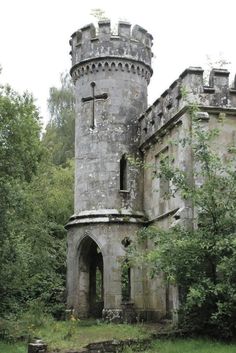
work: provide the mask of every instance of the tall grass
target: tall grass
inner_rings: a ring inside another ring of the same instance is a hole
[[[151,332],[150,327],[143,325],[132,325],[124,324],[120,325],[114,324],[108,324],[93,320],[81,321],[74,320],[68,321],[55,321],[51,320],[42,322],[38,327],[34,327],[33,334],[38,337],[44,340],[48,345],[49,351],[56,348],[63,349],[78,349],[87,345],[88,343],[115,339],[122,340],[130,338],[145,338],[149,336]],[[150,348],[142,353],[228,353],[236,353],[236,344],[226,344],[214,341],[201,339],[175,339],[171,340],[154,340]],[[17,342],[11,344],[0,341],[0,353],[27,353],[27,343]],[[127,348],[126,353],[136,352],[131,348]]]
[[[209,340],[197,339],[176,339],[174,340],[160,340],[154,341],[150,349],[144,351],[141,353],[199,353],[236,353],[236,344],[227,344]],[[126,353],[130,353],[135,352],[130,348],[126,349]]]
[[[0,353],[25,353],[27,352],[27,348],[26,344],[20,343],[10,344],[2,342],[0,342]]]
[[[109,324],[92,321],[65,321],[63,322],[56,322],[52,325],[51,323],[40,328],[35,330],[35,334],[39,337],[46,341],[51,349],[57,348],[66,349],[82,348],[89,343],[93,342],[117,339],[119,340],[131,338],[143,338],[148,336],[148,332],[142,326],[123,324],[120,325],[116,324]]]

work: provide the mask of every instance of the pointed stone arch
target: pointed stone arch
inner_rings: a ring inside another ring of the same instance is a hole
[[[102,312],[104,305],[104,288],[103,284],[104,278],[104,261],[102,252],[101,248],[91,235],[85,234],[78,245],[78,309],[78,313],[79,317],[83,318],[92,316],[97,318],[102,316]]]

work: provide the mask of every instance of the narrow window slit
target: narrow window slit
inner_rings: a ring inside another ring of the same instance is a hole
[[[127,259],[125,259],[122,264],[121,273],[122,291],[122,302],[129,302],[131,298],[131,270],[128,262]]]
[[[125,153],[120,160],[120,190],[123,191],[127,191],[127,160]]]

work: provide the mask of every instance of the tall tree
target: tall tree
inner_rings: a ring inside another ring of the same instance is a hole
[[[2,177],[6,176],[23,180],[30,181],[31,177],[36,171],[41,155],[41,149],[39,141],[40,133],[40,124],[39,115],[32,96],[26,92],[21,96],[9,86],[1,86],[0,89],[0,168],[0,176]]]
[[[0,200],[0,271],[0,311],[7,309],[10,304],[14,307],[14,300],[9,299],[13,297],[16,298],[17,287],[20,282],[19,270],[20,264],[17,247],[17,237],[16,216],[22,210],[23,202],[23,189],[32,179],[36,172],[42,155],[42,151],[40,143],[40,126],[39,115],[32,96],[28,93],[20,95],[9,86],[1,86],[0,89]]]
[[[66,74],[62,79],[62,88],[51,88],[49,103],[51,118],[44,137],[40,140],[41,126],[38,111],[34,103],[33,97],[28,93],[21,95],[8,86],[1,86],[0,92],[0,234],[0,316],[5,317],[11,314],[19,314],[22,310],[26,310],[30,303],[39,302],[50,312],[59,317],[64,310],[65,270],[66,248],[66,233],[64,227],[67,220],[73,211],[73,183],[74,165],[72,157],[74,153],[74,100],[72,86],[67,74]]]
[[[48,104],[50,115],[50,119],[43,137],[43,143],[50,151],[53,163],[57,165],[64,164],[66,160],[72,158],[74,155],[74,135],[75,113],[75,103],[74,88],[69,74],[61,74],[61,87],[59,88],[54,87],[50,88],[50,96],[48,100]]]
[[[8,86],[2,86],[0,92],[0,224],[0,314],[5,315],[12,312],[19,312],[31,301],[36,299],[42,301],[50,311],[56,314],[63,305],[63,299],[61,295],[65,287],[65,263],[66,241],[64,225],[72,213],[73,205],[73,161],[67,159],[63,149],[64,160],[67,161],[66,165],[58,166],[52,163],[54,148],[48,151],[40,140],[41,126],[38,111],[34,103],[33,97],[27,93],[20,95]],[[56,133],[61,134],[64,141],[71,141],[72,135],[70,124],[73,114],[60,117],[59,110],[65,112],[64,108],[70,100],[65,93],[66,102],[64,106],[60,93],[60,97],[56,112],[56,102],[52,123],[57,126]],[[51,141],[48,136],[47,142],[53,145],[57,140]]]

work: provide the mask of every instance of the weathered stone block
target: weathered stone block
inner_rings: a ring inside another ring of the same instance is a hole
[[[43,341],[39,339],[35,339],[35,341],[31,343],[29,343],[28,348],[28,353],[47,353],[47,344],[43,342]]]

